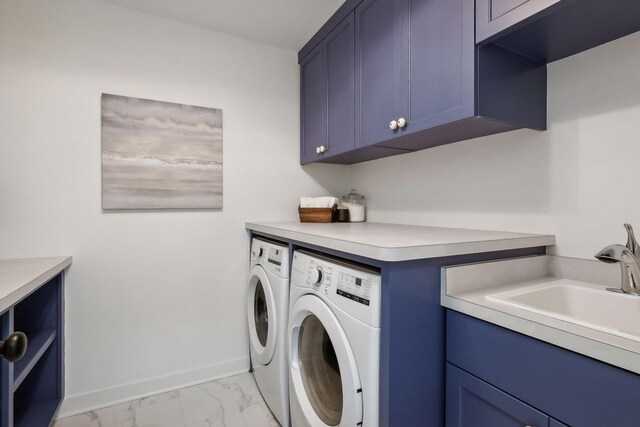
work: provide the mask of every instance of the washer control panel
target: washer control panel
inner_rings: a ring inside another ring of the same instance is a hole
[[[372,285],[372,280],[373,279],[340,271],[338,275],[337,284],[337,294],[364,305],[370,305],[370,292]]]
[[[380,298],[380,274],[374,269],[370,269],[339,259],[335,259],[300,251],[294,252],[291,279],[291,285],[306,289],[310,292],[316,293],[330,301],[345,311],[372,326],[379,326]]]

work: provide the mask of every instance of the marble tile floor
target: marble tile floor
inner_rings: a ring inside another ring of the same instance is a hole
[[[256,427],[279,427],[278,423],[269,410],[260,393],[251,373],[247,373],[164,393],[58,420],[53,425],[53,427]]]

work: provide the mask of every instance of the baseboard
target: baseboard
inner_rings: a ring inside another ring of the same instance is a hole
[[[149,379],[108,388],[87,393],[65,397],[57,417],[59,419],[68,417],[90,411],[141,398],[226,377],[249,371],[249,356],[238,359],[159,377]]]

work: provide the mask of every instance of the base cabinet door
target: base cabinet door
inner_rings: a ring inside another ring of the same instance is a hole
[[[547,415],[533,408],[472,375],[452,365],[447,362],[446,375],[446,427],[548,427],[550,420]]]

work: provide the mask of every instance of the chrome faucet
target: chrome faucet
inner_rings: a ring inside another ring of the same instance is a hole
[[[640,247],[634,235],[632,227],[628,224],[624,224],[628,237],[626,246],[618,244],[609,245],[596,254],[595,258],[606,263],[619,263],[621,267],[621,288],[608,288],[607,290],[640,296],[640,263],[639,259],[640,251]]]

